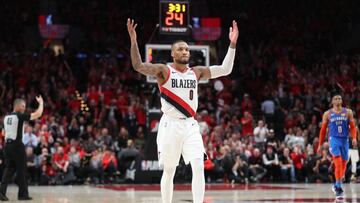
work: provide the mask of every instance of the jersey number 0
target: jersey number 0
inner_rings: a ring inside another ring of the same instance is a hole
[[[189,95],[189,99],[192,100],[193,100],[193,90],[190,90]]]

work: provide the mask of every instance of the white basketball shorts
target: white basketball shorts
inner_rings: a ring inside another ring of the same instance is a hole
[[[190,161],[198,158],[203,159],[205,151],[198,123],[193,117],[184,119],[179,119],[171,117],[165,114],[163,114],[160,120],[157,137],[157,141],[159,164],[161,166],[176,166],[179,164],[180,156],[182,155],[186,164],[189,164]]]

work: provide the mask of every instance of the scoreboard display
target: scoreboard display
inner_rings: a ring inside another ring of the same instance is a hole
[[[188,34],[189,32],[189,2],[187,1],[160,1],[160,18],[159,16],[160,21],[159,26],[160,24],[160,33],[163,34]]]

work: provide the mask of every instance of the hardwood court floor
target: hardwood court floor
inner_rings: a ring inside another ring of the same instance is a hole
[[[225,203],[248,202],[253,203],[257,202],[261,203],[286,202],[360,202],[360,187],[356,184],[345,184],[344,188],[346,196],[343,201],[335,201],[334,195],[331,190],[331,184],[261,184],[239,185],[222,184],[218,185],[207,185],[205,203]],[[108,185],[104,186],[33,186],[29,188],[30,194],[35,200],[25,202],[48,203],[140,203],[161,203],[159,185]],[[173,203],[190,203],[192,198],[190,189],[190,185],[176,185],[175,188]],[[18,187],[10,185],[7,196],[10,198],[10,202],[21,202],[16,200]]]

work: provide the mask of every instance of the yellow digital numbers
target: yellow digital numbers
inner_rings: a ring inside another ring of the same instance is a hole
[[[189,10],[190,12],[189,5],[189,1],[181,1],[173,0],[175,1],[164,0],[160,0],[160,28],[159,32],[163,34],[187,34],[189,33],[189,29],[188,25],[189,21]]]
[[[186,10],[186,6],[184,3],[183,5],[179,3],[169,3],[168,11],[172,13],[173,12],[179,13],[181,12],[185,12]]]

